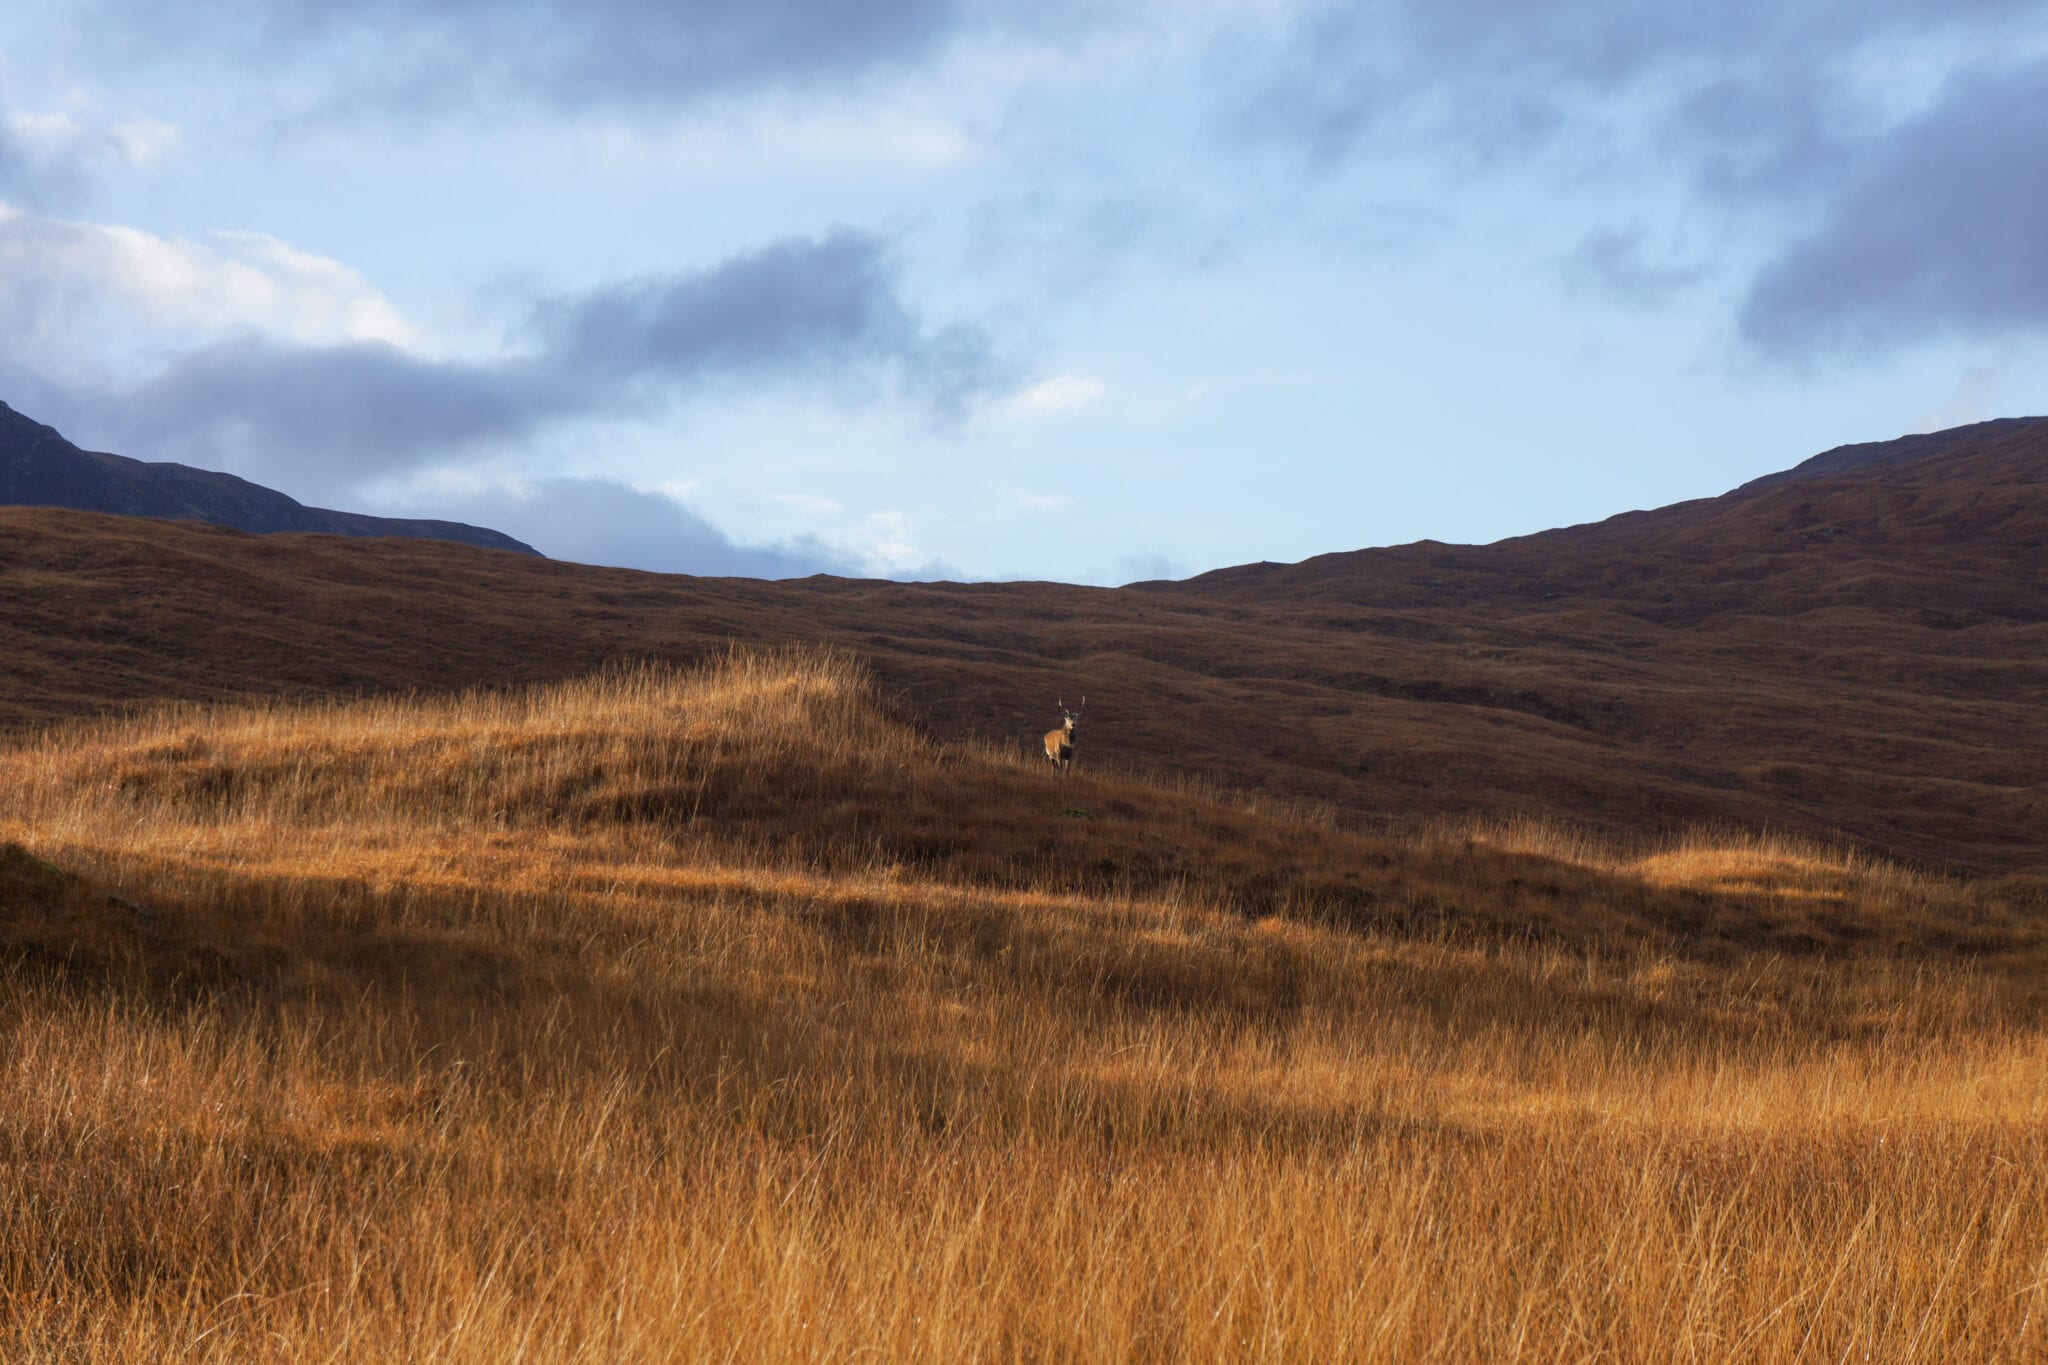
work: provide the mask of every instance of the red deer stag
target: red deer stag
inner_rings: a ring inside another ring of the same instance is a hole
[[[1044,746],[1047,758],[1051,761],[1057,771],[1064,772],[1071,765],[1074,751],[1074,736],[1081,711],[1067,712],[1062,698],[1058,703],[1064,717],[1063,725],[1047,732],[1044,737]],[[1084,694],[1080,710],[1085,710],[1086,699]]]

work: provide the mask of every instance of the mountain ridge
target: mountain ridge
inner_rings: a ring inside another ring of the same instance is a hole
[[[260,534],[291,532],[434,539],[532,555],[540,553],[531,546],[495,530],[446,520],[389,518],[308,506],[285,494],[237,476],[170,462],[150,462],[112,453],[85,451],[56,431],[0,401],[0,504],[49,507],[171,520],[194,520]]]
[[[1938,431],[1908,435],[1886,441],[1845,444],[1816,455],[1787,470],[1761,476],[1731,491],[1742,493],[1790,482],[1857,475],[1907,464],[1930,457],[1952,455],[1961,447],[1991,441],[2013,432],[2048,425],[2048,415],[1994,419]]]
[[[1892,591],[1885,604],[1985,608],[2037,620],[2048,594],[2037,573],[2021,601],[2002,589],[2048,552],[2048,417],[1998,420],[1890,441],[1839,447],[1723,494],[1472,546],[1423,541],[1397,546],[1333,552],[1294,563],[1232,566],[1183,580],[1141,585],[1152,591],[1423,605],[1429,602],[1490,610],[1519,608],[1569,595],[1594,595],[1650,620],[1696,621],[1776,581],[1782,609],[1820,580],[1832,594],[1855,594],[1842,580],[1860,557],[1906,555],[1923,571],[1924,593]],[[1695,568],[1685,601],[1664,601],[1670,576],[1628,571],[1652,561]],[[1942,575],[1928,559],[1932,553],[1972,557],[1971,573]]]

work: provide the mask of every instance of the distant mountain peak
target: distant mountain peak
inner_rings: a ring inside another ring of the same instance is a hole
[[[494,530],[452,521],[388,518],[307,506],[283,493],[233,475],[170,462],[147,462],[115,454],[82,450],[55,430],[0,401],[0,504],[51,507],[171,520],[195,520],[261,534],[292,532],[435,539],[538,556],[534,547]]]

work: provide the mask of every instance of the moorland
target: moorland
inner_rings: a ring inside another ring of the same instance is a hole
[[[0,752],[0,1347],[7,1360],[1328,1359],[2017,1359],[2048,1343],[2048,903],[2041,876],[2039,431],[2023,424],[1962,433],[1899,464],[1855,455],[1808,478],[1495,547],[1409,547],[1134,589],[672,580],[434,544],[274,537],[37,509],[0,511],[0,621],[9,727]],[[1027,751],[1053,696],[1089,691],[1079,765],[1062,779]]]

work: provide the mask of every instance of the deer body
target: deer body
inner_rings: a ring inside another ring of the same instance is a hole
[[[1074,750],[1074,739],[1079,713],[1066,711],[1062,700],[1059,705],[1064,718],[1063,724],[1047,732],[1044,737],[1044,746],[1047,757],[1057,771],[1064,773],[1071,766]],[[1085,695],[1081,705],[1085,709]]]

